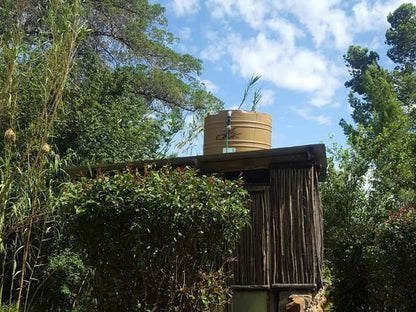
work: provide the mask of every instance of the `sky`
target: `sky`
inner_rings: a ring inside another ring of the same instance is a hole
[[[416,0],[403,1],[389,0],[186,0],[176,0],[164,1],[155,1],[166,8],[165,16],[168,21],[168,28],[180,40],[172,47],[178,52],[190,54],[203,61],[203,71],[200,78],[208,90],[225,102],[225,109],[235,109],[241,101],[243,93],[249,79],[253,74],[262,76],[256,87],[261,87],[262,98],[256,110],[273,115],[272,148],[311,144],[324,143],[331,146],[331,140],[345,145],[345,137],[339,125],[339,120],[343,118],[350,122],[351,109],[348,104],[348,90],[343,85],[350,78],[343,57],[350,45],[359,45],[379,53],[381,66],[392,69],[393,65],[386,55],[385,32],[389,26],[386,17],[402,3],[411,2],[416,4]],[[190,153],[201,154],[200,144]],[[251,106],[249,100],[245,108],[249,110]]]

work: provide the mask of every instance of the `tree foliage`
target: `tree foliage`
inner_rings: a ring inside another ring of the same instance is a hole
[[[164,8],[156,4],[149,4],[147,0],[121,1],[115,0],[101,1],[89,0],[82,2],[82,23],[87,30],[80,41],[73,58],[75,62],[65,89],[65,104],[59,118],[60,124],[51,137],[51,145],[58,145],[58,152],[77,164],[91,162],[112,162],[126,160],[166,156],[167,152],[175,147],[175,143],[190,142],[193,135],[197,134],[198,126],[207,112],[217,110],[224,104],[208,92],[198,78],[202,68],[201,61],[188,54],[177,53],[170,47],[177,40],[166,28],[167,22],[163,15]],[[33,45],[38,46],[39,60],[43,49],[57,36],[47,26],[47,13],[52,1],[24,0],[15,8],[3,6],[3,22],[0,26],[0,35],[7,37],[14,25],[19,25],[21,36],[20,52],[34,54]],[[17,119],[21,130],[20,137],[23,142],[30,128],[30,120],[34,120],[40,108],[34,94],[28,86],[34,86],[44,73],[38,71],[40,64],[34,59],[28,75],[20,77],[22,81],[19,88],[21,108],[17,112]],[[189,125],[186,120],[194,120],[194,128],[189,131],[184,127]],[[1,130],[6,130],[9,117],[5,116]],[[85,127],[78,128],[76,122]]]
[[[32,298],[31,311],[79,311],[91,312],[96,311],[96,305],[91,295],[91,281],[93,274],[93,270],[85,265],[79,254],[69,249],[60,250],[53,247],[48,255],[49,259],[46,268],[41,276],[41,281],[37,286]]]
[[[414,143],[415,137],[414,129],[415,125],[406,108],[408,105],[399,100],[392,75],[387,71],[372,65],[365,73],[363,83],[363,88],[366,97],[362,99],[350,96],[350,102],[355,109],[352,117],[356,124],[356,128],[341,121],[342,125],[350,143],[368,163],[373,170],[371,178],[373,183],[373,187],[382,194],[386,194],[390,201],[402,202],[408,200],[413,201],[415,184],[415,164],[413,160],[415,155]]]
[[[62,113],[57,121],[54,132],[54,141],[61,155],[73,163],[82,162],[97,163],[126,161],[136,159],[157,158],[164,155],[177,132],[181,130],[183,126],[182,114],[179,108],[157,110],[152,108],[152,103],[136,92],[136,84],[143,76],[143,71],[134,67],[118,67],[111,69],[98,62],[95,55],[91,55],[80,60],[71,75],[76,83],[70,85],[65,96],[66,106],[62,109]]]
[[[351,125],[342,119],[340,123],[347,137],[350,146],[347,150],[337,149],[335,152],[338,168],[329,166],[329,180],[323,184],[322,188],[326,222],[326,241],[327,255],[333,276],[334,311],[410,311],[415,309],[414,302],[416,298],[414,294],[416,275],[413,269],[415,224],[414,209],[416,202],[416,127],[415,110],[416,84],[414,44],[412,40],[416,7],[412,4],[404,4],[387,17],[391,27],[386,34],[386,42],[392,46],[387,55],[397,64],[397,69],[391,71],[381,68],[377,63],[376,53],[357,46],[351,46],[345,58],[352,77],[345,85],[351,88],[349,103],[353,109]]]
[[[324,212],[324,226],[325,248],[324,254],[332,275],[332,279],[329,299],[336,311],[360,311],[369,307],[367,284],[367,269],[363,254],[365,250],[366,234],[360,224],[361,216],[367,207],[365,189],[365,180],[364,175],[368,168],[366,163],[353,149],[344,149],[335,143],[333,148],[329,149],[328,168],[326,181],[320,184],[320,189]]]
[[[352,70],[353,81],[355,73],[359,73],[359,79],[355,80],[355,84],[351,83],[351,92],[349,98],[350,105],[353,109],[352,118],[355,125],[348,124],[345,120],[341,120],[341,124],[350,143],[368,163],[372,170],[373,186],[382,194],[389,194],[385,197],[402,202],[414,202],[416,185],[415,186],[416,169],[414,160],[416,153],[416,143],[415,95],[416,77],[414,72],[387,71],[376,64],[361,66],[371,59],[367,54],[367,50],[357,47],[350,47],[346,57],[347,64]],[[400,19],[401,23],[398,22],[397,18],[407,12],[407,16],[413,14],[414,5],[402,5],[394,13],[390,14],[388,19],[399,34],[409,31],[406,19]],[[392,41],[393,48],[397,47],[398,42]],[[408,61],[416,61],[410,57],[407,57]],[[404,57],[402,52],[396,52]],[[395,22],[391,21],[395,15]],[[385,34],[388,38],[389,31]]]
[[[415,5],[411,3],[403,4],[392,13],[388,15],[387,19],[391,26],[386,32],[386,43],[392,46],[387,53],[388,57],[401,68],[411,72],[416,69],[416,9]]]
[[[352,78],[348,81],[344,83],[347,88],[351,88],[352,91],[362,95],[365,91],[363,89],[363,76],[370,65],[377,65],[377,61],[379,60],[379,56],[375,51],[370,51],[366,48],[362,48],[358,46],[353,46],[353,45],[349,47],[346,55],[344,55],[344,59],[348,68],[349,68],[349,72]]]
[[[79,249],[86,251],[85,261],[95,269],[95,282],[94,289],[98,302],[98,311],[113,311],[119,309],[126,311],[207,311],[224,304],[228,301],[229,290],[225,284],[223,268],[230,256],[241,230],[248,223],[247,193],[241,186],[241,181],[226,181],[214,176],[198,176],[194,169],[165,167],[159,170],[148,168],[142,173],[137,172],[117,173],[111,176],[101,176],[95,179],[85,179],[78,183],[68,185],[63,198],[63,207],[68,225]]]
[[[416,247],[414,243],[416,238],[416,210],[412,207],[398,209],[390,212],[388,216],[379,226],[376,230],[374,250],[371,250],[371,260],[370,265],[374,265],[376,273],[374,277],[374,282],[376,283],[375,290],[379,292],[376,294],[385,300],[388,304],[388,310],[409,311],[416,309],[415,297],[416,283],[415,279],[416,271],[414,264],[416,260]],[[377,285],[384,285],[384,290],[380,287]],[[379,273],[384,272],[384,274]]]
[[[175,52],[171,47],[176,39],[167,30],[162,7],[142,0],[126,1],[109,1],[23,0],[19,1],[5,0],[0,3],[0,130],[2,137],[0,145],[0,304],[7,304],[7,308],[26,311],[70,310],[82,299],[76,294],[80,289],[79,282],[90,269],[81,265],[76,256],[65,252],[72,247],[69,239],[62,247],[50,243],[60,238],[62,229],[54,204],[61,188],[63,163],[109,162],[133,159],[153,158],[167,155],[178,138],[178,132],[185,129],[185,119],[193,117],[196,125],[208,110],[215,110],[223,104],[205,89],[198,79],[202,66],[200,61],[192,56]],[[55,289],[48,283],[53,281]]]

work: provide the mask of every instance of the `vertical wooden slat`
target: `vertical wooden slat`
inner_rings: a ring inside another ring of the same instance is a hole
[[[273,254],[272,261],[272,284],[322,284],[322,275],[321,271],[322,259],[322,218],[317,181],[317,172],[312,164],[310,167],[300,168],[272,168],[271,173],[271,214],[273,218],[272,223]]]
[[[251,210],[252,224],[244,230],[235,254],[237,261],[233,266],[234,278],[233,285],[305,284],[322,286],[322,214],[319,196],[317,174],[316,168],[312,165],[299,168],[271,168],[270,173],[270,188],[262,187],[249,190],[252,198]]]
[[[270,237],[269,233],[270,227],[269,187],[265,186],[263,187],[257,187],[251,191],[249,190],[252,202],[251,205],[251,225],[244,229],[235,253],[236,261],[233,266],[233,285],[269,285],[270,256],[269,253]]]

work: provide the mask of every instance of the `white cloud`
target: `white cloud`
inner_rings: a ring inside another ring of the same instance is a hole
[[[208,46],[202,51],[201,50],[200,56],[202,59],[210,61],[214,63],[220,60],[226,53],[226,49],[223,43],[221,41],[217,43],[214,43]]]
[[[275,93],[273,90],[267,89],[262,89],[261,92],[261,99],[258,106],[260,107],[269,106],[275,104]]]
[[[216,84],[209,80],[203,80],[205,79],[199,81],[204,85],[205,85],[206,89],[210,92],[214,93],[218,91],[219,90],[219,86],[216,85]]]
[[[335,102],[331,104],[331,107],[334,108],[340,108],[341,106],[342,105],[338,102]]]
[[[187,27],[184,27],[179,30],[179,38],[182,40],[186,40],[191,38],[192,31],[191,28]]]
[[[322,72],[323,78],[322,83],[323,83],[317,91],[315,91],[309,103],[316,107],[322,107],[327,105],[331,105],[331,107],[336,107],[336,104],[333,103],[333,99],[335,95],[337,90],[341,87],[343,87],[343,83],[342,83],[340,78],[344,74],[344,69],[336,66],[332,64],[327,63],[328,65],[326,71]]]
[[[316,106],[323,106],[331,103],[332,98],[335,93],[336,89],[342,85],[338,77],[340,71],[333,65],[326,60],[323,56],[316,52],[309,50],[287,46],[275,39],[268,38],[265,34],[261,33],[256,37],[245,41],[239,37],[231,36],[228,39],[228,45],[233,64],[234,71],[238,72],[244,77],[250,77],[253,73],[262,75],[264,79],[268,80],[274,83],[277,87],[306,92],[310,92],[315,96],[310,103]]]
[[[294,23],[301,25],[307,30],[317,48],[334,48],[344,52],[353,41],[356,34],[372,30],[385,29],[388,25],[386,19],[387,14],[395,10],[403,1],[399,0],[382,1],[378,0],[360,0],[355,3],[349,3],[342,0],[283,0],[279,1],[271,0],[207,0],[205,3],[212,17],[226,21],[232,20],[245,23],[255,30],[262,30],[267,26],[282,33],[286,30],[288,25],[292,28]],[[281,23],[282,19],[277,16],[286,16],[286,24]],[[294,38],[289,29],[288,38]],[[273,22],[277,17],[277,23]],[[415,3],[415,0],[410,1]]]
[[[238,11],[240,12],[241,16],[251,27],[255,29],[259,29],[262,25],[267,11],[266,1],[256,0],[238,0],[237,3]]]
[[[174,0],[172,4],[176,15],[178,16],[182,16],[197,13],[199,9],[199,0]]]
[[[390,26],[387,21],[387,15],[395,10],[403,1],[401,0],[392,0],[384,2],[377,1],[370,3],[366,0],[361,0],[360,2],[353,6],[352,11],[354,12],[353,29],[357,32],[371,31],[380,29],[384,30]]]
[[[208,0],[206,4],[211,13],[214,18],[222,19],[227,16],[232,17],[237,17],[243,20],[247,23],[253,28],[256,29],[260,28],[263,23],[264,18],[268,9],[266,0]]]
[[[368,38],[367,46],[376,50],[377,45],[383,44],[384,36],[376,35],[376,31],[385,30],[388,25],[386,21],[387,14],[395,10],[402,1],[395,0],[312,0],[206,0],[204,3],[214,21],[216,31],[208,31],[205,35],[207,46],[199,53],[202,59],[213,62],[215,66],[230,66],[233,71],[246,79],[253,74],[261,74],[265,80],[273,83],[276,87],[305,93],[309,95],[307,103],[316,108],[327,106],[335,108],[340,105],[334,104],[335,93],[344,88],[343,83],[347,78],[342,56],[358,35]],[[302,110],[297,113],[323,124],[331,123],[327,116],[320,115],[308,115],[308,111]],[[370,37],[368,31],[373,31]]]
[[[314,42],[317,47],[321,47],[323,45],[329,45],[332,41],[335,48],[343,50],[351,43],[352,39],[351,29],[348,17],[344,11],[340,7],[341,1],[337,0],[299,0],[295,1],[291,0],[286,0],[283,5],[285,10],[287,10],[297,17],[298,21],[306,27],[313,38]]]
[[[233,16],[233,12],[234,0],[207,0],[206,3],[207,7],[214,18],[218,18],[219,19],[223,18],[228,15]]]
[[[271,31],[273,31],[275,35],[277,35],[284,45],[288,48],[295,48],[297,39],[305,37],[305,33],[295,25],[284,19],[277,17],[269,18],[265,23]]]
[[[224,35],[221,36],[218,32],[214,31],[208,30],[204,33],[205,40],[209,43],[206,48],[201,51],[200,56],[202,59],[210,61],[214,63],[218,62],[223,56],[227,54],[227,49],[226,45],[228,41],[224,40]]]
[[[330,117],[321,114],[319,115],[313,115],[308,109],[304,108],[298,108],[292,107],[292,110],[296,112],[298,115],[307,120],[313,121],[319,124],[320,125],[324,125],[328,126],[332,125],[332,121]]]

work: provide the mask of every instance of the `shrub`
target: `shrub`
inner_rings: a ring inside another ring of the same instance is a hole
[[[33,305],[30,311],[40,311],[44,312],[51,311],[85,311],[91,312],[94,311],[94,303],[91,299],[90,288],[90,280],[93,272],[90,268],[86,267],[78,254],[68,249],[65,249],[50,257],[49,261],[44,271],[44,275],[42,278],[42,283],[35,294]]]
[[[109,176],[101,176],[95,179],[84,179],[79,182],[67,186],[63,200],[63,208],[68,227],[74,238],[79,250],[85,250],[85,261],[95,269],[95,283],[94,289],[99,311],[204,311],[223,305],[227,301],[229,290],[224,281],[227,274],[223,267],[229,258],[240,232],[247,223],[249,216],[247,206],[248,194],[241,186],[241,181],[227,181],[215,176],[201,176],[192,168],[172,168],[167,166],[157,170],[146,168],[143,173],[135,172],[116,173]]]
[[[410,207],[405,208],[400,208],[390,212],[388,217],[384,222],[380,224],[376,231],[375,244],[371,250],[370,257],[371,262],[374,269],[373,279],[374,299],[375,303],[383,302],[383,306],[378,309],[401,311],[416,311],[416,269],[415,265],[416,261],[416,209]]]

